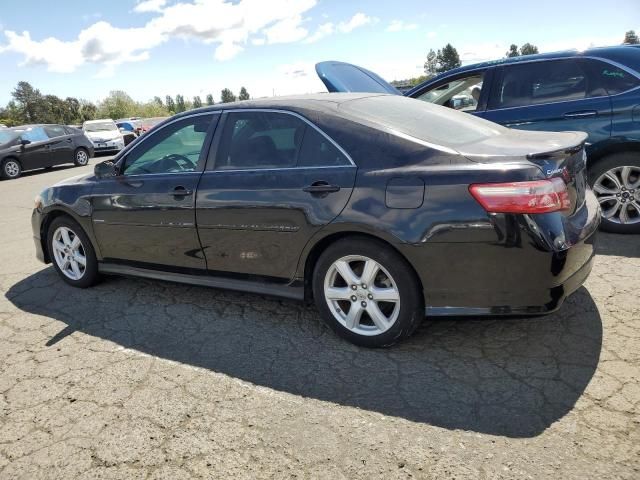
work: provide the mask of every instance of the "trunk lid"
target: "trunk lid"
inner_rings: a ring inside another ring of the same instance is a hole
[[[402,93],[375,73],[361,67],[342,62],[334,61],[326,61],[316,64],[315,68],[318,75],[327,88],[329,92],[347,92],[370,93],[382,93],[398,95],[402,95]]]
[[[566,214],[570,215],[584,203],[587,187],[585,142],[587,135],[582,132],[549,132],[509,130],[505,134],[486,138],[481,141],[461,146],[457,148],[460,154],[475,162],[490,163],[528,161],[538,166],[542,171],[546,178],[561,177],[567,186],[571,205]]]

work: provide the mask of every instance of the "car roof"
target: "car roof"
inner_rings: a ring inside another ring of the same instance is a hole
[[[429,80],[430,82],[439,78],[478,69],[490,67],[498,65],[508,65],[513,63],[528,62],[539,60],[552,60],[561,58],[580,57],[590,57],[609,58],[612,56],[617,57],[621,54],[632,52],[636,54],[640,53],[640,45],[617,45],[612,47],[599,47],[589,48],[585,50],[564,50],[556,52],[542,53],[538,53],[531,55],[520,55],[516,57],[503,58],[467,65],[449,70],[434,77]]]

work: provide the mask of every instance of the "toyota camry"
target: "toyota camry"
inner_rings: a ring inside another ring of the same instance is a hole
[[[577,132],[558,133],[517,131],[457,111],[395,95],[330,93],[216,105],[175,115],[126,148],[114,160],[97,164],[94,173],[72,178],[44,190],[37,198],[32,221],[38,259],[53,265],[65,283],[82,288],[95,284],[101,274],[130,275],[314,301],[322,317],[334,331],[355,344],[373,347],[390,345],[411,335],[425,315],[531,315],[552,312],[585,281],[592,267],[595,233],[601,218],[598,203],[585,181],[585,134]]]

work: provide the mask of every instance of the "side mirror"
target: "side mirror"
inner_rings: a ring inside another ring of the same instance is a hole
[[[101,179],[106,178],[113,177],[117,175],[116,166],[112,161],[105,161],[95,165],[94,169],[94,173],[97,179]]]
[[[31,143],[31,141],[30,140],[21,138],[20,141],[21,146],[23,147]]]

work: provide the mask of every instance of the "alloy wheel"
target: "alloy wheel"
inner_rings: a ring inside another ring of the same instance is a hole
[[[76,160],[77,164],[82,166],[86,165],[88,161],[88,157],[87,153],[83,150],[79,150],[76,154]]]
[[[351,331],[360,335],[371,336],[383,333],[393,326],[397,319],[400,311],[400,294],[396,283],[386,269],[376,261],[365,256],[349,255],[336,260],[328,270],[325,276],[324,287],[325,299],[333,315],[338,322]]]
[[[86,270],[87,261],[85,251],[79,236],[66,226],[61,226],[54,231],[52,242],[52,249],[56,263],[62,273],[71,280],[80,280],[83,276]]]
[[[4,169],[7,176],[11,178],[16,177],[20,172],[20,167],[17,163],[17,162],[13,160],[10,160],[5,162]]]
[[[603,217],[612,222],[625,225],[640,223],[640,167],[632,166],[620,166],[611,169],[602,174],[594,183],[593,189],[601,206]]]

